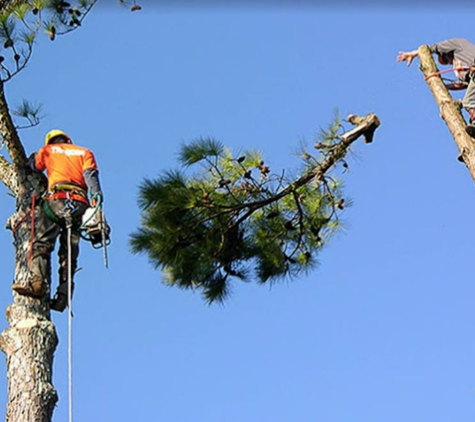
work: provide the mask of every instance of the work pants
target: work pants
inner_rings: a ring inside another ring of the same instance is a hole
[[[72,219],[71,236],[71,274],[74,274],[77,267],[77,260],[79,253],[80,227],[82,222],[82,216],[89,205],[79,201],[63,199],[47,200],[47,205],[58,219],[57,222],[49,218],[42,218],[37,222],[33,244],[33,249],[32,260],[30,264],[30,271],[33,277],[39,275],[45,284],[49,274],[50,253],[55,249],[56,240],[59,236],[59,247],[58,251],[59,265],[59,284],[67,283],[68,279],[68,232],[65,219],[67,207],[69,203],[71,206],[71,215]]]
[[[471,74],[468,81],[468,85],[464,96],[462,101],[463,107],[467,110],[471,109],[475,109],[475,74],[471,72]]]

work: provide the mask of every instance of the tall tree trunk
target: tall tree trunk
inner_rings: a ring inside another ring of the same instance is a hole
[[[423,45],[418,48],[420,63],[420,68],[424,75],[427,83],[439,107],[441,117],[444,119],[460,151],[459,159],[464,162],[471,175],[475,182],[475,140],[465,132],[466,123],[461,113],[461,109],[453,99],[439,75],[437,75],[438,69],[428,46]]]
[[[6,356],[8,384],[8,400],[6,414],[6,422],[50,422],[57,399],[57,394],[52,384],[52,370],[53,356],[58,342],[54,326],[50,319],[49,301],[50,271],[48,277],[43,298],[35,298],[18,294],[13,291],[14,301],[7,309],[6,315],[9,326],[0,336],[0,347]],[[25,283],[28,277],[28,264],[30,257],[32,220],[31,207],[31,195],[18,200],[17,212],[8,220],[8,227],[13,231],[15,254],[15,269],[14,282]],[[35,209],[35,225],[39,223],[41,219],[47,218],[40,206]],[[23,221],[20,220],[27,215]]]
[[[13,293],[13,303],[7,308],[6,315],[9,326],[0,336],[0,348],[6,354],[8,385],[8,399],[6,413],[6,422],[50,422],[57,399],[57,394],[52,384],[52,366],[54,352],[58,341],[54,326],[50,319],[49,299],[51,271],[48,263],[47,278],[44,282],[44,294],[40,299]],[[32,231],[47,217],[39,203],[40,196],[46,187],[46,176],[28,170],[26,154],[19,139],[8,108],[3,88],[3,82],[0,81],[0,136],[7,148],[12,162],[10,163],[1,155],[0,160],[0,179],[16,198],[16,212],[8,219],[7,228],[13,232],[15,255],[15,265],[14,282],[25,284],[29,277]],[[32,213],[32,200],[35,196],[37,205]]]
[[[6,354],[8,383],[8,398],[6,414],[6,422],[50,422],[57,399],[57,394],[52,385],[52,362],[57,343],[57,338],[54,326],[51,321],[49,304],[51,271],[49,262],[43,295],[40,299],[19,295],[13,291],[13,304],[8,307],[6,314],[9,327],[0,334],[0,349]],[[0,145],[6,146],[7,154],[0,150],[0,180],[16,199],[16,211],[10,218],[6,227],[13,231],[15,255],[15,270],[13,282],[24,284],[29,277],[30,241],[33,226],[30,212],[32,199],[35,192],[40,193],[45,186],[45,176],[28,171],[28,160],[11,115],[4,92],[4,84],[25,67],[30,57],[32,44],[24,39],[25,57],[19,61],[15,58],[12,70],[2,64],[2,75],[0,75]],[[28,33],[38,24],[38,28],[50,21],[55,22],[56,34],[70,32],[80,27],[83,20],[90,12],[97,0],[63,2],[60,8],[43,8],[43,4],[37,5],[28,0],[0,0],[0,11],[4,17],[8,16],[15,23],[23,22]],[[33,18],[31,22],[20,17],[15,11],[18,6],[27,6]],[[35,222],[38,226],[47,217],[39,205],[35,210]],[[78,11],[75,21],[63,22],[65,12]],[[15,41],[15,46],[23,38],[21,29],[17,29],[11,34]]]

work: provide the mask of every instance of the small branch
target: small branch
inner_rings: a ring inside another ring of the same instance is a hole
[[[82,23],[90,12],[98,0],[93,0],[86,6],[85,6],[79,18],[76,17],[77,21],[76,25],[72,27],[68,27],[66,22],[62,22],[65,28],[61,31],[57,31],[57,35],[64,35],[74,31],[80,27],[81,27]]]
[[[289,255],[291,257],[300,249],[303,242],[302,241],[304,234],[305,230],[304,229],[304,213],[301,205],[300,200],[296,192],[294,190],[293,195],[297,210],[298,223],[299,233],[298,237],[297,244],[294,249]]]
[[[27,65],[31,57],[33,52],[32,46],[30,43],[28,46],[28,50],[26,54],[24,54],[23,59],[21,64],[20,65],[19,61],[15,61],[16,65],[16,69],[13,71],[8,70],[5,66],[2,65],[2,67],[6,72],[7,76],[1,81],[6,82],[10,80],[24,69]],[[15,55],[19,55],[20,56],[18,52],[17,54],[15,49],[14,51]]]
[[[23,173],[24,169],[27,165],[27,157],[23,146],[21,142],[11,116],[6,99],[4,91],[4,85],[3,81],[0,81],[0,135],[7,147],[8,153],[12,161],[14,171],[18,175]]]
[[[11,11],[16,7],[23,3],[25,3],[25,0],[0,0],[0,12],[6,12]]]
[[[0,155],[0,180],[14,195],[17,190],[17,185],[15,175],[11,164],[4,157]]]

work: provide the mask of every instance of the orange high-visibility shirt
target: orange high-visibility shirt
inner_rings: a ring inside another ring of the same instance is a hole
[[[36,155],[35,164],[36,168],[40,171],[46,170],[48,181],[48,188],[50,189],[59,182],[69,182],[74,183],[84,188],[87,188],[83,173],[86,169],[92,169],[97,170],[97,165],[93,153],[88,149],[77,145],[65,143],[53,144],[43,146]]]

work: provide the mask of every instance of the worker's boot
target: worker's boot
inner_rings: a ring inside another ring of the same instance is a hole
[[[55,295],[50,302],[50,309],[60,312],[63,312],[68,305],[68,282],[64,282],[59,284]],[[74,290],[74,283],[72,283],[71,288],[71,300],[72,298],[72,294]]]
[[[467,134],[473,138],[475,138],[475,109],[473,108],[467,110],[469,114],[470,118],[469,123],[466,127],[465,129]]]
[[[40,298],[43,294],[43,284],[42,277],[38,275],[34,274],[34,275],[25,282],[27,283],[16,282],[18,283],[13,283],[12,288],[15,291],[20,294]]]

